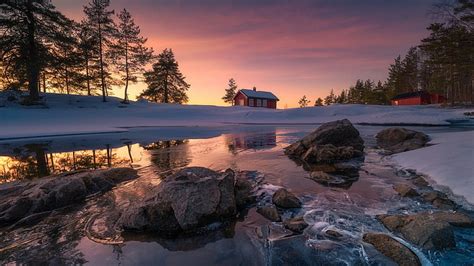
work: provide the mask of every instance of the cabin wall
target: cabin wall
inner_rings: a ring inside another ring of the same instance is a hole
[[[422,100],[420,96],[416,97],[402,99],[392,100],[392,105],[420,105],[422,104]]]
[[[240,92],[238,92],[234,99],[234,105],[247,106],[248,106],[248,102],[246,97]]]
[[[276,100],[268,100],[267,103],[267,108],[276,109],[277,107],[277,105]]]

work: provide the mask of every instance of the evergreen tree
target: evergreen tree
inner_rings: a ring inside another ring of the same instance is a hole
[[[99,82],[102,92],[102,99],[104,103],[106,100],[106,96],[110,87],[114,82],[109,69],[112,53],[107,53],[108,49],[112,46],[117,35],[116,26],[112,17],[114,13],[114,10],[109,10],[110,0],[92,0],[88,5],[83,8],[87,18],[87,25],[89,25],[91,32],[97,41],[98,58],[95,58],[95,63],[98,64],[100,80]]]
[[[153,50],[144,46],[147,40],[147,39],[140,36],[140,29],[138,25],[136,25],[130,13],[125,9],[118,14],[119,22],[117,36],[117,43],[112,46],[112,57],[121,77],[121,81],[125,83],[124,96],[124,102],[128,103],[128,91],[129,83],[134,83],[138,82],[138,73],[142,73],[146,64],[152,59]]]
[[[41,72],[54,55],[49,48],[52,45],[57,45],[62,39],[68,28],[72,27],[72,22],[59,12],[54,7],[49,0],[26,0],[22,1],[12,0],[3,0],[0,5],[0,31],[2,35],[0,39],[0,51],[1,57],[5,70],[10,73],[9,75],[17,81],[20,86],[27,82],[30,100],[34,102],[39,99],[39,84]]]
[[[158,57],[158,62],[153,65],[153,70],[149,71],[144,74],[148,88],[139,95],[139,98],[144,98],[154,102],[171,103],[176,103],[180,104],[185,103],[189,100],[186,92],[190,86],[185,80],[185,78],[179,70],[178,64],[171,49],[165,49]]]
[[[323,102],[322,98],[318,97],[316,101],[315,100],[315,105],[313,106],[323,106]]]
[[[326,105],[330,105],[334,103],[335,103],[336,98],[334,92],[332,88],[330,92],[330,93],[324,100],[324,104]]]
[[[226,88],[225,91],[225,95],[221,98],[223,99],[225,103],[233,104],[236,93],[238,87],[234,79],[232,77],[229,81],[227,90]]]
[[[398,56],[394,61],[394,63],[390,65],[389,70],[387,82],[387,84],[389,92],[389,98],[391,98],[400,93],[403,92],[403,66],[401,56]]]
[[[307,99],[305,95],[298,101],[298,103],[301,109],[302,108],[307,107],[310,103],[311,101]]]
[[[92,83],[96,80],[100,79],[99,74],[99,69],[98,64],[94,64],[94,58],[97,58],[98,52],[98,42],[97,37],[92,31],[90,26],[86,20],[82,20],[80,24],[78,30],[78,50],[80,59],[82,62],[83,80],[84,86],[88,96],[92,95],[93,88]]]

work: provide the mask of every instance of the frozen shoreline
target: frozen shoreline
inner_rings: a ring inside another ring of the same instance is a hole
[[[102,103],[99,96],[89,96],[46,94],[47,107],[26,107],[13,104],[0,108],[0,122],[2,126],[0,133],[0,139],[39,137],[61,135],[107,133],[125,131],[129,128],[143,127],[184,126],[190,127],[201,126],[219,126],[233,124],[285,124],[289,125],[306,124],[317,124],[345,118],[356,124],[397,125],[449,125],[448,119],[461,119],[466,109],[450,109],[433,106],[382,106],[360,105],[334,105],[326,107],[297,108],[282,110],[242,107],[226,107],[195,105],[156,104],[144,102],[132,102],[126,105],[120,103],[120,99],[113,97],[108,97],[108,103]]]
[[[430,135],[431,139],[430,146],[394,155],[392,158],[397,164],[406,169],[411,169],[415,170],[419,173],[429,176],[429,178],[436,182],[436,185],[449,187],[454,194],[463,196],[465,200],[471,204],[474,204],[474,193],[472,193],[474,189],[474,131],[467,131],[463,132],[454,132],[438,133]]]

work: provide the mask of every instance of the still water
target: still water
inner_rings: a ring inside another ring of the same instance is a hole
[[[15,182],[73,170],[128,166],[138,169],[140,177],[134,181],[123,184],[106,194],[91,198],[84,204],[58,211],[40,223],[28,228],[0,229],[0,262],[38,264],[47,262],[55,264],[132,265],[307,265],[387,264],[387,260],[361,241],[363,233],[369,231],[387,231],[375,218],[375,214],[419,211],[432,208],[412,199],[400,198],[392,188],[392,184],[405,181],[407,173],[399,171],[374,148],[374,136],[382,127],[362,126],[358,127],[366,143],[366,157],[357,181],[342,188],[328,187],[310,180],[306,171],[283,154],[283,148],[312,131],[315,126],[229,126],[216,128],[145,128],[133,129],[129,132],[88,136],[60,137],[52,139],[40,139],[0,143],[0,182]],[[279,187],[286,187],[302,199],[304,205],[299,214],[304,215],[310,226],[302,236],[292,236],[278,224],[271,223],[256,213],[255,207],[242,214],[236,222],[207,234],[184,239],[162,239],[148,235],[126,235],[118,241],[114,236],[106,237],[108,230],[99,223],[89,226],[90,218],[110,211],[110,204],[122,206],[141,200],[150,188],[160,183],[160,178],[169,172],[187,166],[201,166],[220,171],[229,168],[239,171],[251,171],[265,180],[259,192],[270,194]],[[453,263],[474,264],[474,231],[461,229],[457,233],[458,247],[451,251],[424,254],[425,258],[436,264]],[[343,238],[336,241],[322,234],[327,229],[336,229],[343,233]],[[462,130],[443,127],[412,128],[429,133]],[[95,236],[88,231],[100,232],[100,236]]]

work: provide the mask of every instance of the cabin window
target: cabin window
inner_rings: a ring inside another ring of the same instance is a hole
[[[255,106],[254,101],[254,99],[250,99],[248,100],[249,102],[249,106]]]
[[[268,106],[267,101],[265,98],[263,101],[263,105],[261,106],[266,107]]]
[[[262,100],[260,99],[255,100],[257,101],[257,107],[261,107],[262,105]]]

